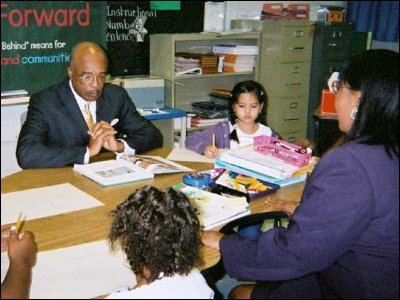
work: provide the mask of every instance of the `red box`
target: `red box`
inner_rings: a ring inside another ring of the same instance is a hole
[[[290,20],[309,20],[309,4],[289,4],[287,8],[287,14],[285,17],[285,19]]]
[[[321,114],[337,114],[334,103],[335,101],[335,93],[330,91],[327,89],[323,89],[321,97]]]
[[[267,3],[263,5],[262,16],[262,20],[309,20],[309,4],[291,4],[286,7],[280,3]]]
[[[262,14],[262,19],[269,20],[279,20],[283,19],[283,4],[277,3],[268,3],[263,5]]]

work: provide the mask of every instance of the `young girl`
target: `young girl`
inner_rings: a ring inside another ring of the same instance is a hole
[[[278,137],[270,127],[266,126],[266,119],[267,97],[266,93],[261,84],[252,80],[240,82],[235,85],[231,93],[229,111],[229,121],[224,121],[219,123],[208,129],[191,134],[187,138],[185,143],[186,148],[210,158],[215,158],[218,153],[218,148],[236,148],[245,146],[252,143],[255,136],[264,135]]]
[[[126,256],[130,266],[137,279],[136,285],[131,288],[109,294],[105,298],[112,299],[151,299],[164,298],[176,299],[181,298],[212,299],[214,294],[196,267],[201,263],[200,252],[201,241],[200,236],[200,225],[196,214],[185,195],[176,191],[171,188],[163,192],[154,187],[146,186],[139,189],[113,211],[114,218],[109,237],[112,244],[119,243]]]

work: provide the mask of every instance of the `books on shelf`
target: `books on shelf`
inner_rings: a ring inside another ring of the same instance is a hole
[[[109,186],[144,180],[153,178],[154,174],[171,173],[184,172],[193,171],[193,170],[184,166],[158,156],[147,156],[135,155],[131,156],[123,155],[118,155],[116,159],[87,164],[75,164],[73,170],[89,178],[103,186]]]
[[[233,54],[226,54],[224,55],[223,64],[223,71],[226,72],[251,72],[255,68],[256,60],[256,55],[240,54],[241,55]]]
[[[187,196],[197,211],[201,225],[207,230],[219,225],[224,224],[230,221],[246,215],[250,214],[250,208],[245,197],[229,197],[216,194],[180,183],[180,184],[174,186],[174,189],[183,193]]]
[[[216,45],[212,47],[212,49],[213,53],[218,54],[241,54],[254,55],[258,55],[258,46],[246,45],[223,44],[222,44],[218,45]]]
[[[202,70],[202,74],[209,74],[218,73],[218,58],[216,55],[208,54],[197,53],[185,52],[176,52],[174,57],[188,58],[195,59],[199,61],[199,66],[200,66]]]

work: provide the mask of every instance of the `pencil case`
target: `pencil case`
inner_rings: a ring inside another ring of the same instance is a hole
[[[290,143],[276,138],[264,135],[254,137],[254,150],[260,153],[278,158],[289,164],[294,166],[301,167],[308,164],[311,157],[311,154],[307,152],[307,149],[295,144]]]

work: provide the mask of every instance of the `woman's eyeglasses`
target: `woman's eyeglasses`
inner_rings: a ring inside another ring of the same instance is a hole
[[[330,88],[330,90],[334,92],[336,94],[343,88],[352,89],[349,87],[344,86],[342,82],[339,80],[335,80],[331,83]]]

